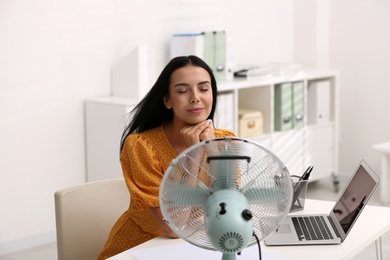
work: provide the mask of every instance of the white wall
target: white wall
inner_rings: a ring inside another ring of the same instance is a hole
[[[390,71],[390,6],[390,2],[386,0],[341,0],[294,0],[294,61],[320,68],[331,68],[339,71],[339,143],[338,174],[347,176],[351,174],[360,160],[364,159],[373,167],[376,172],[380,173],[380,155],[372,150],[372,146],[377,143],[390,141],[390,122],[388,114],[390,110],[390,80],[388,76]]]
[[[153,54],[154,66],[158,72],[167,61],[169,36],[173,33],[226,29],[234,48],[233,61],[237,63],[258,63],[270,61],[291,61],[293,57],[293,0],[271,0],[213,1],[203,0],[193,1],[171,0],[128,1],[124,0],[62,0],[58,1],[40,0],[0,0],[0,177],[0,254],[17,249],[55,240],[54,192],[58,189],[85,181],[85,159],[83,102],[86,98],[110,94],[110,68],[141,42],[149,45]]]
[[[85,163],[83,99],[110,93],[110,68],[140,43],[149,45],[153,54],[153,66],[158,73],[168,59],[168,42],[171,33],[226,29],[233,48],[233,61],[242,64],[253,64],[271,61],[299,61],[308,65],[327,66],[340,70],[340,144],[339,169],[341,174],[350,174],[359,160],[365,157],[377,172],[379,168],[379,156],[370,149],[373,144],[390,140],[390,122],[388,118],[390,90],[389,72],[390,60],[390,2],[386,0],[270,0],[216,1],[200,0],[196,1],[168,0],[131,1],[83,0],[53,1],[45,0],[0,0],[0,177],[0,254],[11,250],[55,240],[54,192],[63,187],[85,182]]]
[[[360,159],[365,158],[379,174],[380,168],[380,158],[378,153],[374,152],[371,148],[373,144],[390,141],[390,98],[390,4],[389,0],[332,0],[330,6],[330,47],[330,66],[338,69],[340,73],[340,140],[339,167],[341,173],[351,173]]]

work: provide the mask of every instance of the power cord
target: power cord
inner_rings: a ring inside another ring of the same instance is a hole
[[[254,236],[257,242],[259,254],[259,260],[262,260],[261,249],[260,241],[259,240],[256,234],[253,232],[253,236]],[[241,255],[241,251],[236,254]]]
[[[255,233],[253,231],[253,236],[254,236],[257,242],[259,254],[259,260],[263,259],[262,258],[261,249],[260,241]]]

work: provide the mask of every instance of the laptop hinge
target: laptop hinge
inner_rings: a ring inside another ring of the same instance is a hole
[[[328,219],[333,228],[334,231],[337,237],[341,239],[341,238],[338,231],[333,222],[330,216],[327,216]]]

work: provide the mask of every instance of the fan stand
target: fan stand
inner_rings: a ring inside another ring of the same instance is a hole
[[[236,260],[236,254],[231,254],[223,253],[222,260]]]

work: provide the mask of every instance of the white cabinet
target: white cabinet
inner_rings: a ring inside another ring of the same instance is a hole
[[[85,101],[85,122],[86,144],[86,157],[87,181],[93,181],[97,180],[123,177],[119,159],[120,149],[120,140],[127,119],[127,115],[136,104],[137,100],[129,98],[111,97],[106,97],[92,98]]]
[[[305,141],[306,145],[304,161],[305,165],[314,165],[313,171],[310,178],[312,180],[318,180],[326,177],[336,172],[335,157],[336,150],[335,143],[334,124],[330,124],[328,125],[324,125],[318,126],[308,127],[305,132]]]
[[[301,175],[307,167],[304,163],[305,150],[304,143],[304,131],[300,130],[290,130],[286,131],[276,132],[271,135],[271,151],[275,153],[282,161],[287,167],[291,175]]]
[[[293,175],[300,175],[310,164],[314,165],[314,169],[311,175],[311,182],[337,174],[337,159],[338,149],[337,145],[338,113],[338,101],[337,71],[321,71],[311,70],[295,76],[289,77],[254,78],[250,79],[219,82],[218,90],[231,91],[236,95],[237,104],[231,112],[227,111],[226,114],[232,114],[237,113],[237,109],[249,109],[262,111],[263,121],[263,134],[255,137],[239,136],[253,140],[275,153],[282,161]],[[238,133],[237,125],[238,117],[237,115],[234,132]],[[225,128],[224,124],[216,127]]]
[[[330,110],[331,101],[330,103],[331,95],[330,91],[331,89],[331,82],[328,80],[317,80],[309,82],[307,91],[308,93],[308,107],[311,107],[308,111],[308,121],[314,124],[325,124],[330,122],[330,114],[331,108]]]
[[[227,80],[218,82],[218,102],[214,122],[215,127],[229,129],[238,134],[238,108],[261,111],[263,120],[263,130],[261,135],[248,137],[275,153],[287,167],[292,175],[300,175],[310,164],[315,165],[310,180],[317,180],[327,177],[337,172],[337,138],[338,120],[337,73],[333,71],[316,71],[312,70],[292,77],[264,77],[260,78]],[[137,100],[126,98],[107,97],[98,99],[86,100],[87,175],[88,181],[122,176],[119,160],[119,143],[127,115],[137,102]],[[277,107],[282,105],[286,113],[292,115],[293,125],[286,130],[274,124],[283,117],[274,115],[281,110]],[[291,86],[291,90],[281,94],[275,92],[280,85]],[[287,98],[291,104],[287,106],[280,103],[280,97]]]

